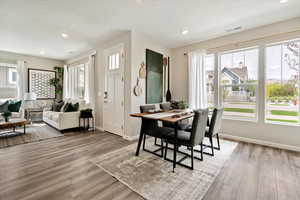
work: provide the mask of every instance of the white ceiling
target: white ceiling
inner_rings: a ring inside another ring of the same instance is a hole
[[[278,0],[0,0],[0,50],[39,56],[41,50],[45,51],[45,57],[60,59],[64,60],[91,49],[97,44],[121,33],[127,30],[135,30],[151,37],[167,47],[177,47],[197,41],[204,40],[227,34],[226,30],[238,26],[242,26],[243,30],[300,16],[300,0],[290,0],[285,4],[280,4]],[[181,35],[182,28],[189,28],[189,34]],[[70,37],[66,40],[61,37],[62,32],[68,33]]]

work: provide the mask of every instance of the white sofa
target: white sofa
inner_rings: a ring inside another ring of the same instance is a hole
[[[84,101],[76,101],[79,102],[79,111],[73,112],[62,112],[64,111],[59,112],[51,111],[51,109],[49,108],[45,108],[43,112],[43,120],[44,122],[60,131],[67,130],[65,129],[78,128],[79,126],[79,120],[80,110],[87,108],[87,106]],[[66,100],[65,99],[65,103],[70,102],[75,103],[74,101]]]
[[[80,113],[79,111],[75,112],[57,112],[51,111],[47,109],[44,109],[43,114],[43,121],[50,125],[51,126],[61,131],[67,129],[75,128],[79,127],[79,117]]]

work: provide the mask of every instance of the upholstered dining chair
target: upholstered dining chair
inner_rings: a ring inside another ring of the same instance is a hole
[[[143,150],[150,153],[154,154],[158,156],[163,157],[163,140],[167,134],[172,132],[173,130],[169,128],[163,127],[159,127],[158,124],[157,120],[149,119],[142,118],[142,123],[141,128],[144,136],[143,139]],[[146,144],[147,135],[155,138],[155,143],[153,144],[157,144],[156,143],[157,138],[161,139],[161,143],[159,148],[153,151],[148,150],[145,146]],[[148,112],[155,109],[155,105],[142,105],[144,106],[140,106],[140,112],[143,113]],[[161,154],[157,154],[158,151],[161,151]]]
[[[161,103],[160,105],[160,109],[162,109],[164,111],[168,111],[172,109],[171,104],[170,102],[164,102],[166,103]],[[178,129],[180,130],[184,130],[191,129],[191,125],[187,123],[180,122],[178,125]],[[165,127],[174,128],[174,123],[166,122],[162,122],[162,125]]]
[[[220,150],[219,132],[221,127],[223,112],[224,112],[224,108],[215,108],[213,111],[213,112],[208,128],[207,128],[205,133],[205,137],[208,137],[210,142],[210,145],[206,145],[204,144],[205,147],[207,147],[211,149],[211,153],[205,152],[204,153],[209,155],[214,156],[214,149],[219,150]],[[216,137],[218,146],[216,148],[213,144],[213,137]]]
[[[184,155],[184,157],[178,161],[177,160],[175,155],[175,159],[176,163],[188,168],[193,169],[194,169],[194,158],[202,161],[203,159],[203,153],[202,149],[203,140],[205,135],[205,131],[207,123],[208,113],[208,109],[199,109],[194,111],[194,116],[192,124],[192,128],[191,132],[184,131],[180,130],[178,130],[177,135],[177,149],[174,145],[174,148],[176,148],[176,151]],[[166,142],[165,152],[164,159],[169,160],[167,157],[168,148],[168,144],[171,143],[171,144],[175,144],[175,132],[172,132],[172,134],[168,134],[165,140]],[[201,158],[194,156],[194,147],[200,145],[201,147]],[[191,150],[191,154],[189,154],[185,152],[179,151],[179,146],[184,146],[189,147],[187,148]],[[188,157],[192,158],[191,159],[191,166],[187,165],[180,163]]]

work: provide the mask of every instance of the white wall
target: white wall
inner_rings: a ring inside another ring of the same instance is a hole
[[[0,60],[3,59],[3,60],[7,59],[9,60],[13,60],[17,61],[18,60],[22,60],[26,61],[26,64],[28,68],[42,69],[51,70],[56,66],[60,66],[62,67],[64,63],[64,61],[51,59],[39,57],[32,56],[19,54],[9,52],[1,51],[0,52]]]
[[[41,69],[48,70],[53,70],[54,68],[54,67],[58,66],[62,67],[64,65],[64,61],[52,59],[44,58],[33,56],[18,54],[9,52],[1,51],[0,52],[0,62],[11,61],[15,61],[15,62],[19,60],[26,61],[26,64],[27,68]],[[27,79],[27,74],[25,77],[26,81]],[[28,86],[29,85],[26,85],[26,91]]]
[[[125,70],[124,74],[125,88],[125,103],[124,101],[125,108],[125,112],[124,116],[125,122],[124,133],[125,133],[124,137],[128,139],[136,138],[139,134],[140,124],[140,119],[136,119],[129,116],[131,112],[132,113],[139,112],[139,106],[145,104],[145,80],[141,80],[141,85],[143,89],[143,92],[141,96],[137,97],[133,94],[133,90],[137,79],[140,66],[141,62],[146,62],[145,53],[147,48],[167,56],[170,55],[170,50],[162,46],[158,43],[154,41],[150,38],[140,33],[133,31],[128,31],[123,34],[109,40],[109,41],[99,44],[95,49],[97,52],[95,60],[95,80],[96,88],[95,86],[96,100],[96,126],[99,128],[103,128],[103,106],[103,100],[105,71],[104,52],[107,49],[115,46],[119,44],[124,44],[125,50]]]
[[[188,100],[188,76],[187,72],[188,66],[187,56],[183,54],[195,50],[204,49],[210,52],[215,52],[256,45],[283,40],[300,37],[300,18],[296,18],[291,20],[286,21],[245,31],[230,35],[185,46],[180,48],[172,49],[171,76],[171,91],[175,99],[179,99]],[[223,120],[222,132],[234,136],[266,141],[269,142],[300,147],[300,127],[296,126],[274,125],[264,123],[263,119],[260,118],[258,122],[252,122],[228,120]],[[264,101],[263,95],[261,96],[259,101]],[[260,114],[264,112],[261,105],[260,110]]]
[[[142,95],[137,97],[133,93],[133,89],[136,84],[139,73],[140,66],[142,62],[146,63],[146,49],[152,50],[162,54],[165,56],[170,56],[170,49],[164,47],[144,34],[136,32],[137,31],[132,31],[132,53],[131,58],[132,62],[131,69],[131,87],[130,91],[131,101],[131,113],[136,113],[140,112],[139,107],[140,105],[144,105],[146,101],[146,97],[145,94],[146,90],[145,79],[140,79],[140,84],[143,89]],[[134,138],[139,135],[140,125],[140,119],[133,118],[129,118],[130,124],[129,130],[127,130],[126,136],[129,138]]]

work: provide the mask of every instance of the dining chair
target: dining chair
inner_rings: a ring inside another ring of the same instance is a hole
[[[172,132],[173,130],[169,128],[164,127],[160,127],[158,126],[158,122],[157,120],[142,118],[141,132],[143,133],[143,150],[150,153],[154,154],[158,156],[163,157],[163,138],[165,138],[165,135]],[[146,142],[147,136],[150,136],[155,138],[155,145],[158,137],[161,141],[161,145],[160,143],[159,148],[153,151],[146,149],[145,144],[146,146]],[[140,106],[140,112],[143,113],[148,112],[155,109],[155,105],[142,105],[144,106]],[[157,154],[158,151],[161,151],[161,154]]]
[[[165,140],[166,141],[166,145],[165,150],[164,159],[171,161],[173,161],[167,158],[168,146],[169,143],[173,144],[176,149],[176,151],[184,155],[185,156],[178,161],[175,154],[175,162],[178,164],[191,169],[194,169],[194,158],[198,160],[203,160],[203,151],[201,151],[201,158],[194,156],[194,147],[199,145],[201,146],[201,150],[203,150],[202,146],[205,133],[206,126],[208,114],[208,109],[199,109],[194,111],[194,116],[192,124],[192,128],[191,132],[184,131],[180,130],[179,129],[177,133],[177,137],[175,140],[175,133],[173,130],[172,134],[168,134]],[[179,146],[184,146],[188,147],[189,150],[191,150],[191,154],[181,151],[179,151]],[[187,158],[190,157],[191,159],[191,166],[181,163]]]
[[[169,102],[164,102],[166,103],[161,103],[160,105],[160,109],[162,109],[164,111],[168,111],[172,110],[171,103]],[[178,125],[178,129],[180,130],[184,130],[191,129],[191,125],[187,123],[180,122]],[[171,128],[175,128],[174,125],[174,123],[166,122],[162,122],[162,125],[165,127]]]
[[[224,110],[224,108],[215,108],[213,111],[213,113],[208,127],[206,128],[205,137],[208,137],[210,142],[210,145],[203,144],[204,147],[207,147],[211,149],[211,153],[205,152],[204,153],[208,155],[214,156],[214,149],[219,150],[220,150],[219,132],[221,127],[222,118]],[[216,147],[214,147],[213,142],[213,137],[216,137],[218,146]]]

